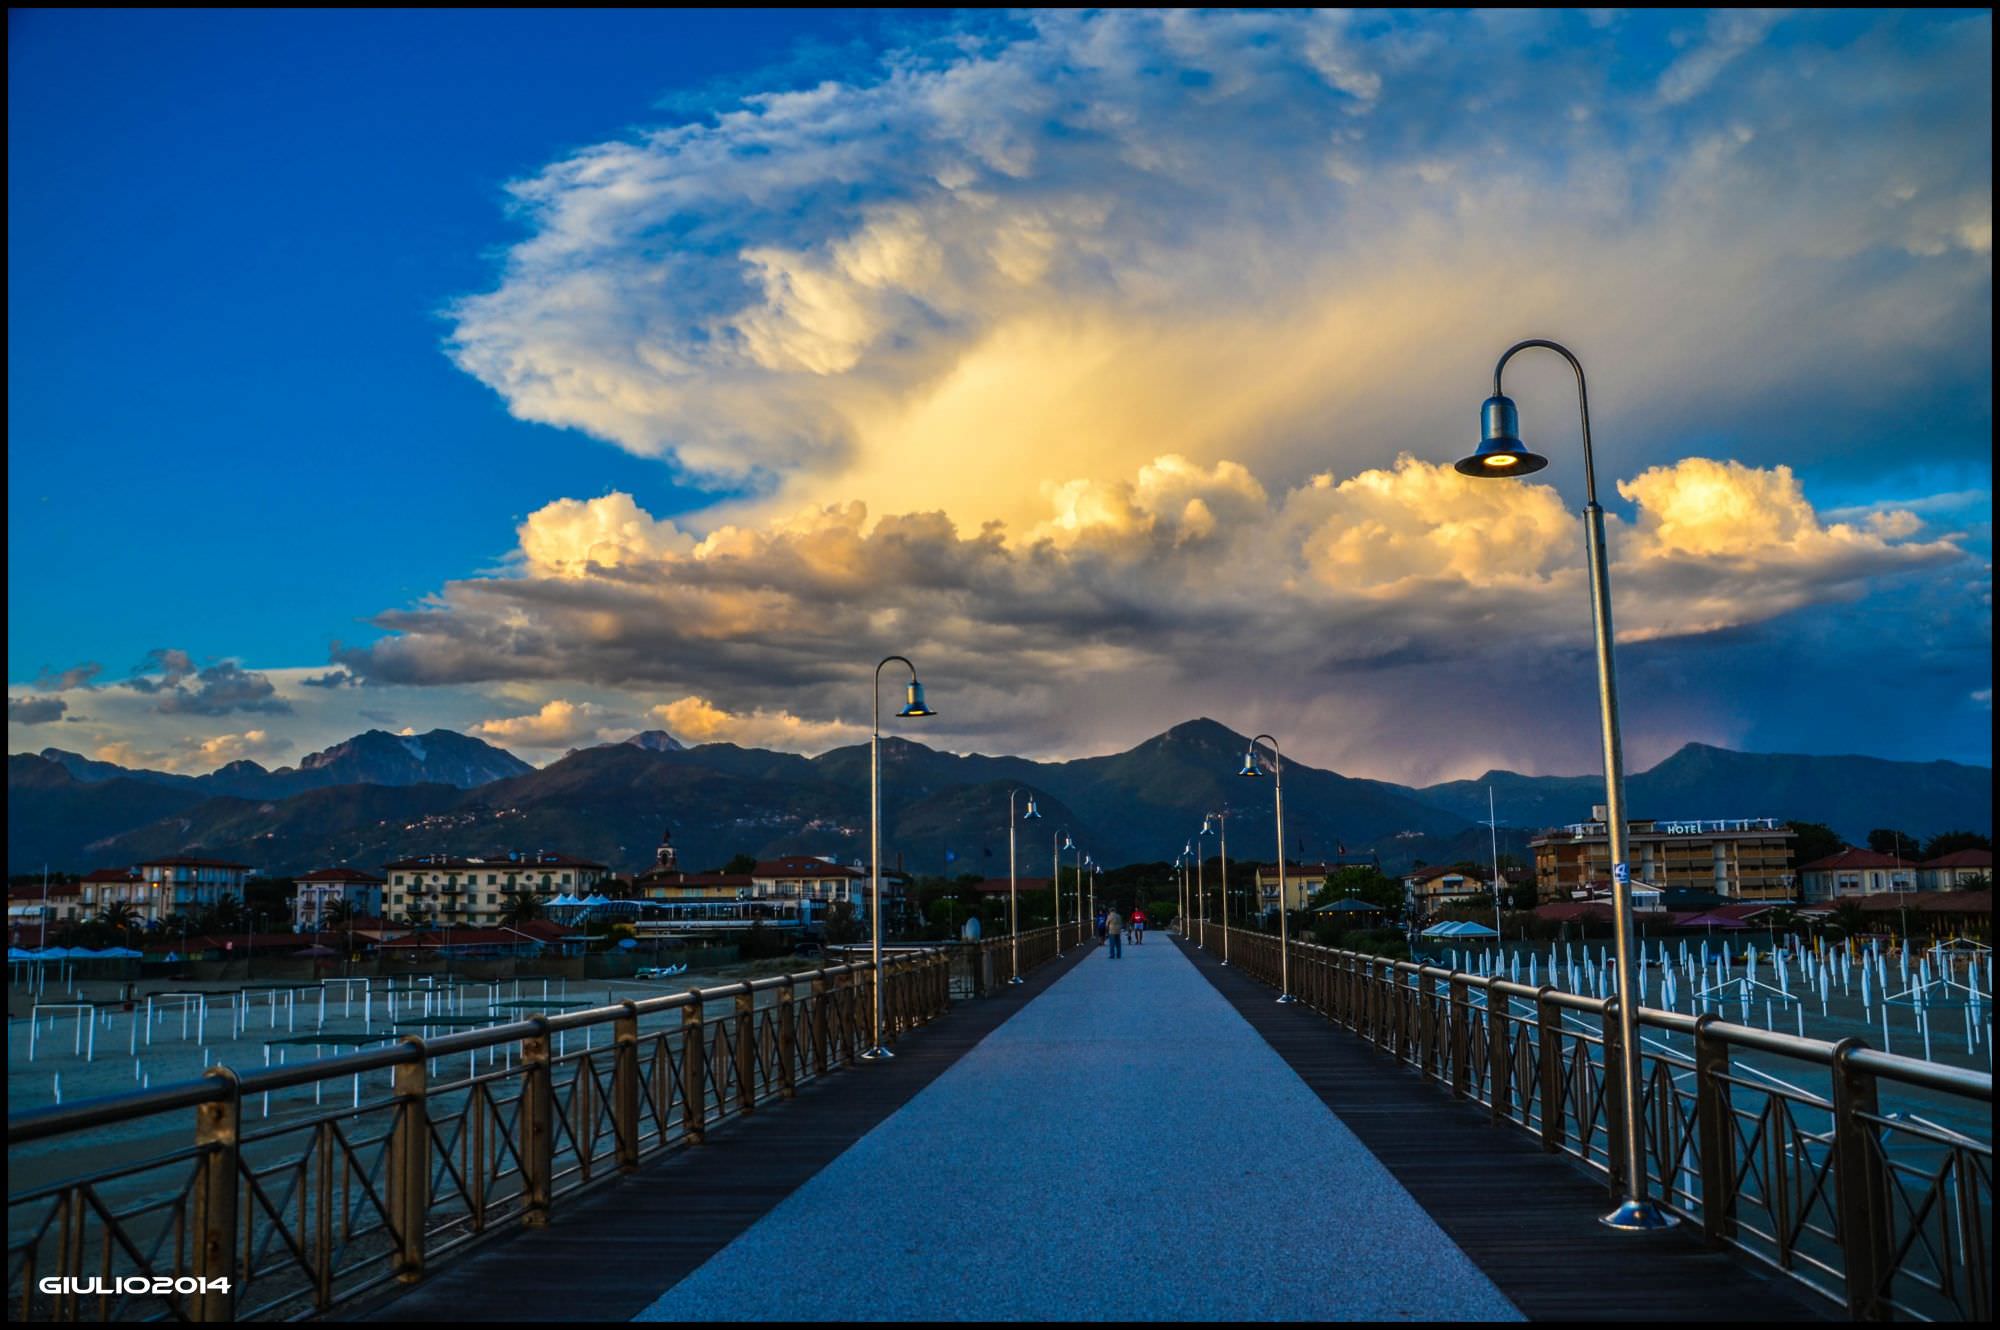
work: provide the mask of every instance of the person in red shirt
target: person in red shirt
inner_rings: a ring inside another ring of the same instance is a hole
[[[1142,944],[1145,930],[1145,917],[1142,910],[1135,906],[1131,918],[1131,928],[1134,945]]]

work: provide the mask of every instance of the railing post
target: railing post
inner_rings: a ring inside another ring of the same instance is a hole
[[[1620,1144],[1624,1139],[1624,1106],[1623,1085],[1624,1071],[1623,1042],[1618,1021],[1618,1008],[1624,997],[1621,993],[1606,1000],[1601,1012],[1602,1052],[1603,1057],[1601,1099],[1605,1123],[1608,1185],[1611,1198],[1616,1203],[1625,1193],[1627,1166]],[[1580,1124],[1579,1144],[1588,1161],[1589,1124]]]
[[[830,997],[824,966],[812,977],[810,987],[810,1010],[808,1020],[809,1035],[813,1053],[814,1075],[824,1075],[828,1068],[828,1035],[827,1010]]]
[[[625,1173],[638,1168],[640,1119],[638,1015],[636,1003],[628,1001],[623,1004],[625,1011],[614,1023],[614,1049],[612,1106],[618,1168]]]
[[[756,1096],[754,1056],[755,1023],[755,993],[750,991],[738,992],[734,1000],[735,1026],[733,1048],[738,1107],[740,1113],[747,1115],[754,1111]]]
[[[1497,1124],[1510,1116],[1509,1108],[1512,1094],[1512,1062],[1508,1024],[1512,998],[1496,991],[1493,982],[1489,981],[1486,991],[1486,1015],[1488,1042],[1490,1117]],[[1523,1125],[1527,1125],[1524,1106]]]
[[[235,1293],[241,1283],[234,1263],[237,1246],[238,1153],[240,1140],[241,1100],[237,1075],[217,1065],[204,1074],[227,1081],[228,1093],[224,1098],[197,1106],[195,1142],[201,1152],[194,1198],[193,1274],[204,1281],[227,1281],[231,1292],[208,1291],[211,1286],[205,1282],[189,1304],[189,1319],[207,1322],[234,1321]]]
[[[1721,1019],[1711,1012],[1696,1017],[1694,1037],[1696,1081],[1696,1128],[1704,1236],[1712,1244],[1721,1245],[1734,1236],[1736,1227],[1736,1202],[1730,1126],[1730,1088],[1726,1081],[1730,1068],[1729,1044],[1711,1034],[1709,1027]]]
[[[1554,989],[1545,983],[1537,991],[1537,1024],[1538,1030],[1536,1063],[1542,1098],[1542,1142],[1545,1150],[1552,1152],[1560,1150],[1564,1141],[1562,1079],[1562,1034],[1561,1011],[1553,999]]]
[[[1890,1179],[1873,1124],[1865,1120],[1879,1114],[1876,1077],[1851,1066],[1851,1055],[1866,1045],[1852,1036],[1837,1043],[1831,1059],[1835,1169],[1848,1310],[1851,1320],[1884,1320],[1890,1317],[1883,1293],[1892,1281]],[[1971,1253],[1971,1260],[1990,1259],[1990,1249],[1984,1256]]]
[[[1463,976],[1455,971],[1448,980],[1448,1002],[1447,1007],[1452,1085],[1454,1097],[1461,1099],[1467,1098],[1470,1091],[1469,1034],[1469,991]]]
[[[387,1183],[395,1244],[394,1261],[396,1278],[403,1283],[419,1282],[424,1272],[424,1239],[430,1200],[430,1138],[428,1116],[428,1063],[423,1040],[412,1035],[401,1042],[417,1054],[413,1060],[396,1065],[394,1072],[395,1114],[389,1145],[389,1166]]]
[[[779,1054],[779,1092],[782,1098],[789,1099],[795,1097],[797,1053],[796,1049],[794,979],[787,974],[778,990],[777,1013],[777,1039]]]
[[[548,1223],[552,1193],[554,1141],[554,1104],[550,1042],[546,1017],[534,1017],[539,1032],[521,1042],[521,1059],[523,1074],[520,1115],[520,1159],[523,1176],[523,1223],[529,1227],[543,1227]]]
[[[700,989],[692,989],[688,1004],[682,1008],[682,1037],[683,1137],[688,1144],[698,1145],[704,1142],[707,1110],[706,1065],[706,1035],[703,997]]]

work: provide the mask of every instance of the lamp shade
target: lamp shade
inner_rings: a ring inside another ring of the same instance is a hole
[[[1035,798],[1031,796],[1028,801],[1025,813],[1023,815],[1023,820],[1034,819],[1039,819],[1040,815],[1038,811]]]
[[[926,704],[922,683],[913,677],[906,688],[907,698],[905,707],[898,713],[899,717],[925,717],[938,714]]]
[[[1546,458],[1527,449],[1519,436],[1518,411],[1512,399],[1497,395],[1487,399],[1482,408],[1482,435],[1480,444],[1473,454],[1455,463],[1455,470],[1464,475],[1480,478],[1504,478],[1529,474],[1543,469],[1547,464]]]
[[[1256,762],[1254,750],[1246,752],[1241,770],[1237,774],[1243,777],[1259,777],[1263,774]]]

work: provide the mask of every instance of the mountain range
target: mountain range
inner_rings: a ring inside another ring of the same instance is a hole
[[[663,830],[671,829],[684,867],[712,867],[739,853],[806,852],[865,858],[868,834],[868,748],[861,744],[809,757],[725,744],[684,745],[663,730],[576,751],[540,770],[479,739],[439,729],[417,737],[371,731],[275,771],[242,761],[200,777],[128,769],[55,749],[9,756],[9,872],[88,869],[178,853],[233,858],[275,875],[342,863],[367,866],[415,853],[558,849],[630,870],[648,865]],[[1270,781],[1238,777],[1246,738],[1209,719],[1185,722],[1122,753],[1058,762],[941,752],[898,737],[883,740],[884,860],[920,872],[1007,872],[1007,791],[1036,794],[1042,820],[1023,824],[1017,841],[1021,872],[1046,875],[1052,834],[1065,832],[1104,865],[1171,859],[1194,837],[1205,813],[1224,812],[1231,856],[1269,860],[1274,848]],[[1895,826],[1920,837],[1955,828],[1991,832],[1991,769],[1952,763],[1748,753],[1690,743],[1652,769],[1627,778],[1632,816],[1682,819],[1766,816],[1824,822],[1856,842],[1872,827]],[[1538,829],[1586,819],[1602,797],[1601,779],[1506,772],[1416,789],[1286,762],[1287,854],[1300,859],[1375,851],[1388,869],[1486,855],[1487,787],[1497,799],[1501,848],[1519,855]]]

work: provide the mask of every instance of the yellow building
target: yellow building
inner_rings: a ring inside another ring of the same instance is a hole
[[[553,896],[586,896],[610,875],[608,865],[551,852],[535,852],[475,857],[431,855],[390,862],[383,866],[388,882],[384,908],[388,919],[399,920],[413,912],[437,923],[456,925],[495,924],[501,920],[509,893],[530,895],[546,906]]]
[[[1628,824],[1631,879],[1664,891],[1691,890],[1712,892],[1736,901],[1783,901],[1797,895],[1792,850],[1794,834],[1783,822],[1769,818],[1692,821],[1634,820]],[[1538,898],[1543,903],[1569,901],[1588,888],[1609,885],[1611,878],[1607,828],[1599,808],[1596,820],[1549,830],[1533,840]]]

